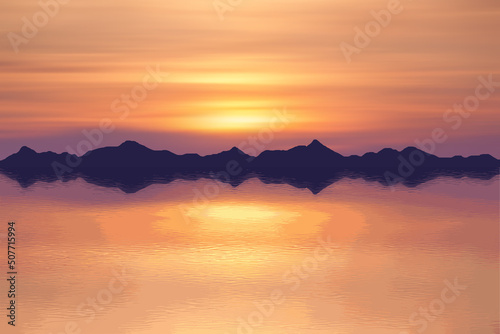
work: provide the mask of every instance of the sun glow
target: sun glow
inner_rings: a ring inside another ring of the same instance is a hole
[[[250,205],[234,203],[218,203],[205,208],[199,207],[194,207],[187,211],[186,215],[192,219],[202,221],[212,227],[219,225],[226,228],[230,225],[238,229],[255,229],[255,224],[266,225],[269,227],[278,225],[296,219],[300,216],[298,213],[278,207],[267,206],[262,204],[254,204]]]
[[[244,114],[238,114],[236,111],[232,116],[231,114],[225,115],[202,116],[190,117],[182,117],[175,122],[179,128],[202,131],[223,131],[227,132],[258,129],[269,126],[273,115],[268,116],[264,116],[260,110],[250,111],[254,114],[249,116],[248,111]],[[172,120],[170,120],[168,125],[172,125]]]
[[[249,221],[258,221],[267,220],[278,217],[278,212],[269,208],[263,207],[258,207],[239,205],[220,205],[210,208],[208,208],[206,213],[207,217],[215,218],[220,219],[229,219]]]
[[[268,118],[262,116],[242,115],[237,115],[233,116],[219,116],[211,117],[207,119],[206,126],[211,129],[218,130],[242,129],[258,127],[263,126],[270,121]]]

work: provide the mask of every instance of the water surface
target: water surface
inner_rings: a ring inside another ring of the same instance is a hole
[[[221,184],[206,194],[208,180],[178,180],[168,184],[155,184],[133,194],[89,184],[80,179],[63,183],[38,183],[23,189],[14,181],[0,175],[0,221],[16,220],[18,230],[19,287],[17,333],[58,334],[77,330],[91,334],[162,334],[261,333],[265,334],[382,333],[393,334],[412,333],[499,334],[499,179],[483,180],[440,178],[410,189],[402,185],[392,188],[361,180],[343,179],[316,194],[284,184],[265,184],[253,178],[236,187]],[[456,294],[445,288],[458,282],[461,287]],[[5,231],[0,242],[5,245]],[[199,193],[211,195],[208,200]],[[422,309],[431,313],[424,317]],[[125,273],[121,280],[114,278]]]

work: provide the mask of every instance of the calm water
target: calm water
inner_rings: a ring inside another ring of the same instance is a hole
[[[1,245],[4,250],[7,220],[16,220],[18,229],[19,289],[16,333],[43,334],[78,333],[101,334],[128,333],[141,334],[254,333],[291,334],[356,333],[385,334],[430,333],[499,334],[499,180],[438,179],[410,189],[399,185],[395,190],[360,180],[341,180],[316,195],[305,189],[297,189],[287,185],[266,185],[255,179],[249,180],[237,188],[225,187],[207,203],[199,199],[193,202],[195,189],[203,190],[208,181],[178,181],[165,185],[153,185],[135,194],[125,194],[117,189],[97,187],[80,180],[63,183],[39,183],[22,190],[13,180],[0,176],[0,197]],[[2,332],[8,327],[2,314]]]

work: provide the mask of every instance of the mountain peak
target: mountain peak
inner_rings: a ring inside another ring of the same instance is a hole
[[[26,146],[22,146],[18,153],[25,154],[32,154],[37,152],[32,149]]]
[[[385,148],[381,149],[378,153],[379,154],[392,154],[397,153],[399,154],[400,152],[392,148]]]
[[[400,152],[406,152],[421,151],[421,150],[413,146],[409,146],[405,148]]]
[[[306,147],[310,148],[321,149],[326,149],[330,150],[329,148],[322,144],[319,140],[315,139]]]
[[[227,152],[232,154],[245,155],[247,155],[237,147],[233,147],[229,150],[225,152]]]
[[[132,149],[136,148],[135,149],[139,148],[142,149],[146,148],[147,150],[147,147],[142,145],[135,141],[128,140],[119,145],[120,148]]]

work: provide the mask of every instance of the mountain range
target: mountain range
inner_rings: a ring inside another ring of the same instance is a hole
[[[306,146],[297,146],[288,150],[268,150],[263,152],[256,157],[251,156],[234,147],[232,149],[215,154],[203,156],[192,154],[177,155],[167,150],[152,150],[134,141],[127,141],[116,147],[106,147],[93,150],[80,157],[69,153],[58,154],[53,152],[38,153],[25,146],[15,153],[0,162],[0,170],[47,169],[62,168],[68,172],[79,172],[88,170],[133,169],[177,170],[220,171],[227,169],[230,162],[234,169],[242,168],[246,171],[254,171],[274,169],[284,170],[295,169],[377,169],[396,170],[401,166],[407,169],[417,168],[422,169],[494,169],[500,167],[500,161],[488,154],[467,157],[457,156],[449,158],[441,158],[414,147],[408,147],[401,151],[385,148],[378,152],[370,152],[360,156],[344,156],[321,144],[317,139]]]
[[[22,147],[19,151],[0,162],[0,173],[16,181],[24,188],[28,187],[40,181],[45,182],[68,181],[80,178],[91,184],[119,189],[126,193],[134,193],[153,184],[166,184],[178,179],[183,180],[215,179],[235,187],[254,177],[267,184],[287,184],[300,189],[309,189],[313,194],[317,194],[332,184],[345,178],[354,179],[360,178],[369,182],[377,182],[384,186],[393,186],[397,184],[412,187],[439,177],[468,178],[488,180],[499,174],[500,161],[488,154],[466,157],[440,158],[411,146],[401,151],[387,148],[380,151],[367,153],[361,156],[343,156],[315,140],[306,146],[298,146],[288,150],[264,151],[256,157],[244,153],[236,147],[216,154],[201,156],[197,154],[178,155],[166,150],[154,151],[134,141],[127,141],[116,147],[106,147],[93,150],[82,156],[66,153],[59,154],[52,152],[38,153],[27,147]]]

